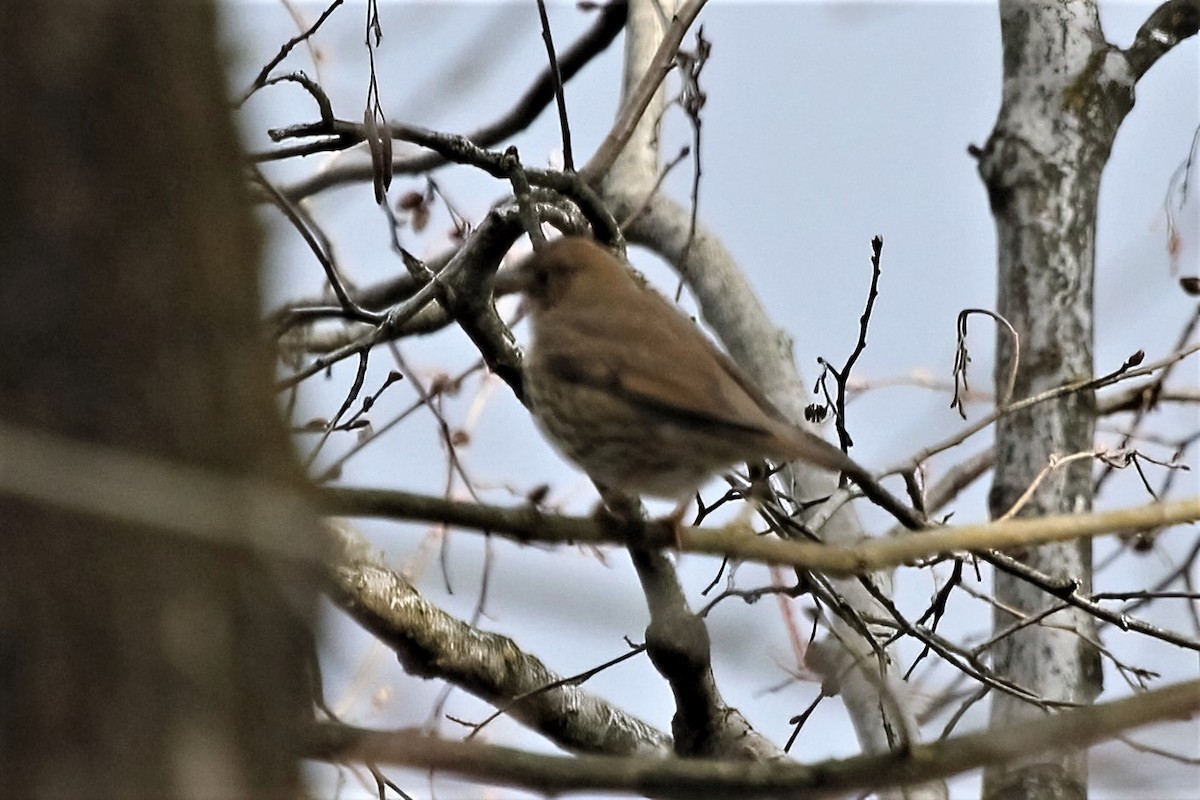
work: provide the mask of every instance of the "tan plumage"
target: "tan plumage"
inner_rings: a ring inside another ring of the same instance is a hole
[[[910,510],[876,484],[867,472],[836,447],[788,422],[741,370],[688,319],[658,293],[639,284],[615,256],[589,239],[567,236],[546,245],[517,268],[530,309],[533,332],[524,367],[524,383],[529,406],[543,431],[562,453],[602,485],[629,492],[678,500],[686,499],[708,479],[738,463],[766,458],[779,461],[800,460],[849,475],[883,506],[907,516],[906,524],[919,524]]]

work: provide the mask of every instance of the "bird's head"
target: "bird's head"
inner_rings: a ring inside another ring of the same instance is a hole
[[[581,237],[569,236],[549,242],[517,267],[518,285],[535,313],[580,302],[586,303],[614,292],[627,291],[632,284],[632,279],[617,257],[592,240]]]

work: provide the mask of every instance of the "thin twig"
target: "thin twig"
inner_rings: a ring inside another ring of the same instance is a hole
[[[956,446],[974,434],[989,427],[1000,418],[1070,394],[1101,388],[1121,381],[1153,374],[1161,369],[1184,359],[1200,351],[1200,342],[1143,367],[1122,372],[1112,373],[1104,378],[1083,380],[1063,385],[1001,407],[943,441],[925,448],[900,464],[886,470],[881,474],[894,474],[909,471],[932,456]]]
[[[278,54],[262,68],[251,85],[237,101],[236,106],[241,107],[253,93],[267,85],[270,72],[289,55],[296,46],[312,37],[330,16],[336,8],[342,4],[345,0],[334,0],[308,29],[290,40],[282,46]]]
[[[300,234],[315,256],[325,272],[328,281],[348,320],[378,324],[384,320],[383,315],[361,308],[350,296],[343,284],[330,255],[322,245],[301,212],[269,181],[259,171],[255,170],[255,180],[267,193]]]
[[[536,0],[542,27],[542,37],[546,47],[550,73],[552,77],[563,145],[564,169],[569,172],[575,172],[572,149],[570,129],[565,100],[562,78],[554,45],[549,21],[544,0]]]
[[[970,359],[966,344],[967,332],[967,319],[972,314],[982,314],[990,317],[1007,330],[1012,340],[1013,355],[1004,392],[1001,397],[999,405],[1011,404],[1020,361],[1020,336],[1010,322],[998,313],[987,309],[969,308],[959,312],[957,319],[957,339],[955,361],[952,372],[954,377],[954,393],[950,406],[957,409],[962,419],[966,420],[965,400],[969,392],[967,369]]]

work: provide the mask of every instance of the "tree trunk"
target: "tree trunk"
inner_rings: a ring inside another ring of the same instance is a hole
[[[264,532],[284,525],[247,486],[269,484],[283,497],[302,497],[301,483],[270,387],[272,359],[258,325],[258,239],[242,186],[238,143],[231,126],[216,48],[215,18],[209,4],[103,0],[75,3],[25,0],[0,6],[0,141],[0,530],[0,795],[7,797],[296,797],[300,787],[293,740],[310,705],[305,670],[313,592],[299,583],[285,588],[259,547]],[[315,517],[298,514],[290,545],[300,559],[317,557]],[[221,541],[197,537],[209,519],[225,520]],[[174,497],[154,493],[164,484],[183,488]]]
[[[1100,178],[1120,121],[1132,106],[1132,77],[1104,41],[1094,1],[1007,0],[1001,4],[1004,69],[1003,101],[998,121],[979,162],[998,230],[998,310],[1019,334],[1019,362],[1012,397],[1005,397],[1015,354],[1012,339],[1003,331],[997,332],[996,395],[1001,404],[1093,375],[1093,298],[1096,214]],[[1090,704],[1102,688],[1099,654],[1087,641],[1096,635],[1092,619],[1083,612],[1069,609],[1003,639],[992,651],[994,669],[1045,700]],[[989,504],[993,519],[1008,511],[1053,457],[1092,449],[1095,397],[1085,391],[1000,419],[996,435],[996,471]],[[1087,797],[1086,752],[1033,754],[1022,762],[992,767],[985,772],[985,798]],[[1088,511],[1092,501],[1092,462],[1083,459],[1051,473],[1020,512],[1023,517]],[[1084,593],[1091,589],[1091,544],[1087,539],[1009,554],[1051,577],[1076,580]],[[997,570],[995,628],[998,633],[1018,620],[1003,607],[1034,615],[1056,599],[1028,583]],[[990,723],[996,727],[1046,713],[1035,704],[994,692]]]

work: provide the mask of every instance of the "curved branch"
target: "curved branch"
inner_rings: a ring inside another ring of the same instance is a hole
[[[1132,44],[1124,52],[1135,79],[1140,79],[1160,58],[1185,39],[1197,34],[1200,24],[1200,0],[1168,0],[1151,13],[1138,31]]]
[[[518,398],[523,397],[520,370],[521,354],[507,328],[497,314],[492,303],[492,287],[498,263],[520,233],[520,222],[515,209],[493,209],[433,280],[422,287],[404,302],[389,310],[383,323],[364,332],[362,336],[323,356],[279,382],[277,388],[290,388],[346,358],[365,352],[379,343],[396,337],[408,322],[432,306],[440,305],[475,343],[489,368],[512,387]]]
[[[757,732],[737,709],[728,705],[721,696],[712,670],[711,643],[704,621],[689,609],[674,567],[662,552],[631,545],[629,550],[646,598],[651,620],[646,631],[646,649],[654,666],[669,684],[675,699],[676,710],[672,725],[675,755],[693,758],[734,758],[763,761],[781,758],[784,754],[777,746]]]
[[[509,112],[497,120],[467,135],[465,139],[482,148],[490,147],[515,135],[531,124],[554,98],[554,78],[548,69],[543,71]],[[627,0],[618,0],[605,6],[594,25],[562,55],[559,64],[563,82],[569,81],[588,63],[609,46],[624,27],[627,10]],[[301,199],[328,188],[348,183],[372,180],[373,174],[372,165],[365,163],[342,165],[316,174],[284,188],[282,193],[293,199]],[[444,153],[399,154],[393,161],[393,174],[420,174],[450,163]]]
[[[987,731],[960,736],[930,745],[916,745],[909,752],[862,756],[807,765],[781,761],[757,763],[712,760],[543,756],[505,747],[437,739],[412,730],[385,732],[325,724],[312,727],[303,756],[333,761],[358,760],[441,770],[482,781],[521,787],[544,794],[591,790],[626,792],[666,798],[720,797],[739,798],[790,796],[800,793],[810,800],[899,785],[911,785],[947,777],[987,765],[1017,760],[1031,751],[1087,747],[1110,739],[1126,730],[1165,720],[1188,720],[1200,711],[1200,681],[1189,681],[1102,704],[1074,709]]]
[[[567,750],[611,755],[664,754],[670,752],[669,736],[561,678],[506,636],[484,632],[454,617],[424,599],[404,578],[366,554],[366,544],[353,532],[339,528],[330,532],[336,554],[329,584],[330,595],[346,613],[395,651],[407,673],[418,677],[443,679],[494,705],[510,704],[505,713]]]

